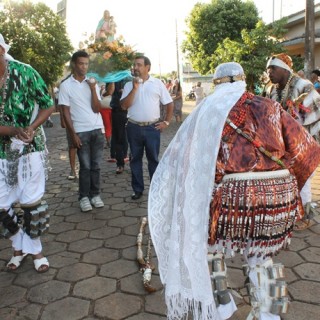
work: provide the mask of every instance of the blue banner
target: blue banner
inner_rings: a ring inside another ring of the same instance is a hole
[[[87,73],[87,77],[92,77],[96,79],[96,81],[100,82],[109,83],[114,82],[118,82],[126,78],[132,78],[132,76],[129,70],[127,70],[123,71],[111,72],[102,77],[97,73],[89,72]]]

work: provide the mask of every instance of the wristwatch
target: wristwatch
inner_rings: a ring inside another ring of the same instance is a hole
[[[167,125],[165,126],[169,126],[170,123],[167,121],[162,121]]]

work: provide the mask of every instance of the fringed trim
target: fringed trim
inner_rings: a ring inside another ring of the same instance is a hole
[[[289,245],[292,234],[293,227],[297,216],[301,213],[301,202],[298,191],[297,182],[294,176],[289,174],[282,177],[278,177],[250,179],[229,179],[223,182],[215,192],[210,208],[209,241],[209,245],[215,245],[215,249],[233,255],[236,251],[242,253],[246,248],[249,252],[249,256],[271,256],[277,253],[281,249]]]
[[[167,307],[167,319],[170,320],[188,319],[188,316],[191,315],[193,320],[219,320],[221,319],[219,315],[216,307],[213,300],[211,305],[205,305],[199,301],[191,300],[187,298],[181,296],[181,294],[174,294],[176,295],[167,296],[166,294],[165,298]]]

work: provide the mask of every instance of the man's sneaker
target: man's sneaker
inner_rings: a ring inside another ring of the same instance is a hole
[[[101,199],[100,195],[96,195],[98,196],[94,196],[91,200],[91,204],[96,208],[99,208],[104,207],[104,204],[102,200]]]
[[[79,202],[82,213],[83,212],[91,211],[92,210],[92,206],[91,205],[88,197],[82,197],[84,198],[80,199],[80,202]]]

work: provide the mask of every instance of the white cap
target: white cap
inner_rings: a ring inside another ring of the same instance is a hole
[[[280,67],[291,72],[293,71],[285,62],[280,59],[276,57],[272,57],[268,60],[266,68],[269,68],[271,66],[275,66]]]

